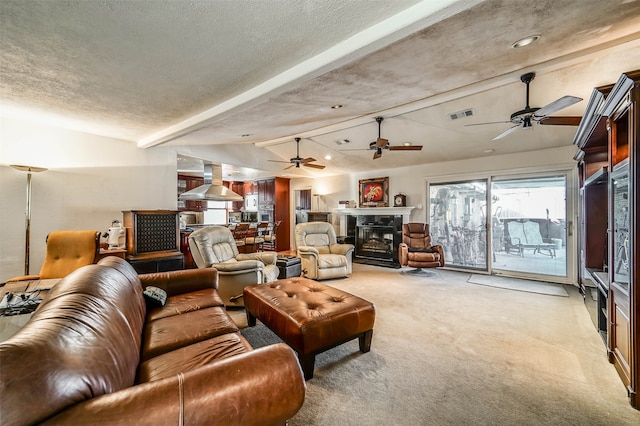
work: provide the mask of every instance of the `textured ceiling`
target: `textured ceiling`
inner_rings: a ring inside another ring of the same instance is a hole
[[[253,157],[234,165],[249,166],[279,175],[285,165],[267,160],[286,160],[295,155],[294,137],[301,136],[301,157],[312,156],[327,167],[324,171],[298,168],[287,172],[319,176],[570,145],[576,127],[536,125],[532,132],[519,131],[497,142],[490,139],[510,127],[506,123],[469,127],[464,124],[503,121],[525,106],[525,87],[518,77],[533,70],[537,75],[531,86],[531,105],[540,107],[566,94],[586,99],[554,115],[581,115],[593,87],[615,82],[621,72],[640,68],[640,1],[634,0],[486,0],[434,0],[212,1],[0,1],[0,82],[3,114],[35,112],[57,116],[62,124],[136,142],[143,148],[163,144],[209,147],[213,161],[216,152],[242,149]],[[420,152],[385,151],[381,159],[373,160],[367,145],[377,137],[376,115],[383,115],[382,134],[394,145],[406,142],[425,145]],[[522,49],[511,49],[512,42],[532,34],[542,35],[539,41]],[[451,122],[448,114],[472,107],[475,116]],[[344,104],[342,109],[330,109],[333,104]],[[337,145],[346,138],[351,143]]]

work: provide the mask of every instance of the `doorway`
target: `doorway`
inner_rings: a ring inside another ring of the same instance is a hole
[[[492,227],[493,254],[492,269],[510,272],[567,277],[567,261],[566,250],[567,244],[566,175],[510,179],[493,178],[491,183],[492,205]]]
[[[487,195],[487,180],[474,180],[433,184],[429,187],[431,204],[430,221],[430,231],[432,238],[432,244],[439,244],[443,246],[446,265],[461,268],[487,271],[487,236],[486,217]]]
[[[485,179],[465,180],[430,184],[428,188],[430,204],[430,231],[433,244],[443,245],[446,266],[458,269],[468,269],[490,273],[550,280],[566,280],[568,275],[567,252],[567,174],[555,174],[514,178],[492,177]]]

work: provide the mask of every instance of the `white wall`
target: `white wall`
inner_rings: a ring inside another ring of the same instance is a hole
[[[11,163],[49,168],[48,171],[32,174],[30,273],[37,274],[43,261],[46,249],[45,238],[50,231],[65,229],[93,229],[104,232],[114,219],[122,220],[122,210],[145,209],[175,209],[177,196],[176,177],[176,154],[174,149],[160,147],[142,151],[132,142],[91,135],[2,117],[0,124],[0,282],[24,272],[26,189],[27,174],[9,167]]]

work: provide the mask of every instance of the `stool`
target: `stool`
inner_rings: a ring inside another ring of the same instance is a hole
[[[244,290],[244,300],[248,324],[254,327],[257,318],[296,351],[306,380],[312,379],[316,355],[348,341],[358,338],[360,352],[365,353],[370,351],[376,309],[372,303],[351,294],[306,278],[296,277],[264,284],[247,286]]]

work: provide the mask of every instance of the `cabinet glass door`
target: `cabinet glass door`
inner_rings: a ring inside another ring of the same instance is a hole
[[[613,249],[612,268],[612,281],[619,286],[628,294],[629,288],[629,270],[630,266],[629,257],[629,184],[628,164],[611,174],[612,182],[612,195],[613,225],[612,244]]]

